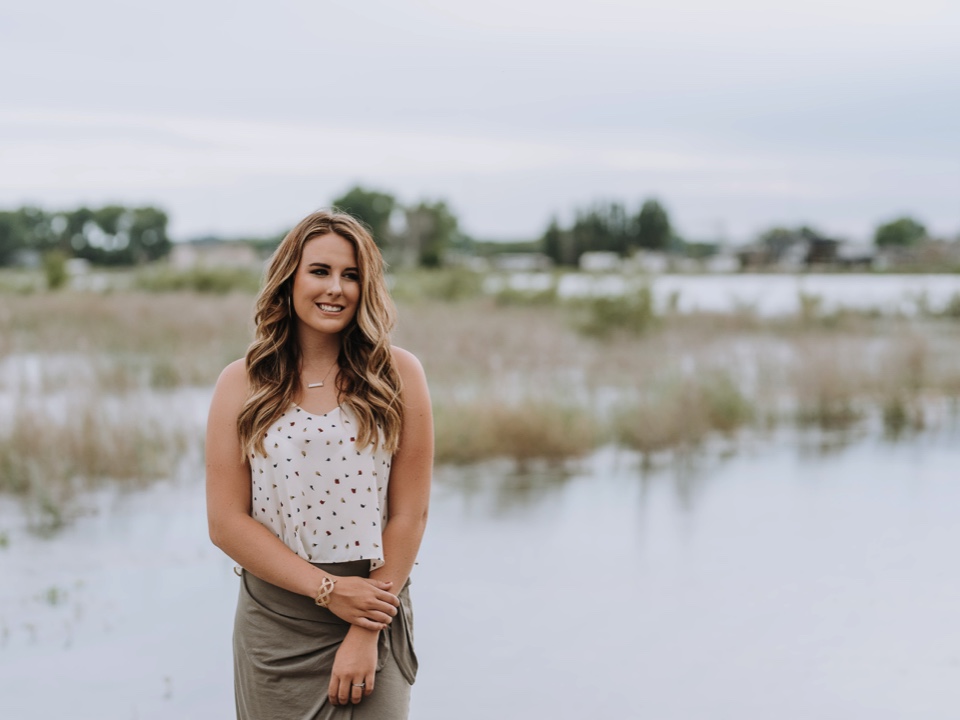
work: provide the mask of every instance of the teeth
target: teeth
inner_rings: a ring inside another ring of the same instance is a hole
[[[336,305],[318,304],[321,310],[327,312],[340,312],[344,307]]]

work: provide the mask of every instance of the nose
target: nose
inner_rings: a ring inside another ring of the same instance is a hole
[[[333,295],[337,295],[341,293],[341,279],[339,274],[334,273],[330,277],[330,283],[328,286],[328,293]]]

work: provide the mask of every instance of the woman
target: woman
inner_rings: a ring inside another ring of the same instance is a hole
[[[233,638],[237,718],[255,720],[343,717],[406,718],[417,664],[412,649],[407,583],[425,528],[432,468],[433,432],[429,395],[423,371],[415,356],[388,343],[396,312],[386,289],[382,258],[369,233],[356,219],[341,213],[317,212],[304,219],[284,238],[271,259],[256,305],[256,337],[244,358],[227,366],[218,380],[209,413],[206,447],[208,519],[211,539],[243,569]]]

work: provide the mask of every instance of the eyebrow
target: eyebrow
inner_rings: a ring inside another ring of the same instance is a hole
[[[331,265],[327,263],[319,262],[313,262],[308,265],[308,268],[314,268],[314,267],[330,269]],[[359,272],[359,267],[348,267],[343,269],[346,271],[354,271]]]

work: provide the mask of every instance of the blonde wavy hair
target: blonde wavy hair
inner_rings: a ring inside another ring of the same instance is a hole
[[[338,399],[352,411],[358,423],[357,447],[378,446],[390,452],[397,450],[403,414],[400,396],[402,387],[391,350],[390,335],[396,320],[396,309],[386,287],[383,259],[370,233],[361,222],[349,215],[334,210],[316,212],[305,218],[285,236],[270,259],[255,307],[256,335],[245,356],[249,388],[247,398],[238,417],[238,434],[246,457],[255,452],[265,456],[264,439],[268,428],[295,401],[300,385],[301,353],[291,296],[294,275],[300,263],[304,246],[310,239],[332,233],[350,242],[355,250],[360,278],[360,302],[354,318],[342,334],[338,363],[340,367],[337,383]]]

